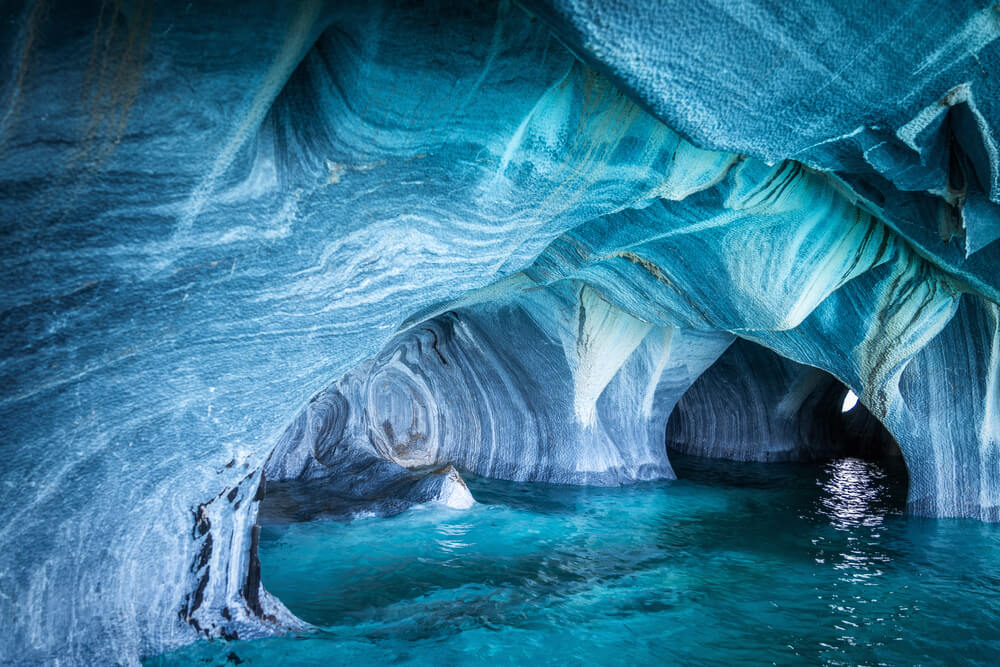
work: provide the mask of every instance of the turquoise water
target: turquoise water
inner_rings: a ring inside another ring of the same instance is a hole
[[[250,642],[202,642],[149,662],[153,664],[351,664],[735,664],[744,663],[921,664],[1000,663],[1000,526],[971,521],[922,519],[904,515],[905,472],[872,462],[848,458],[823,464],[738,464],[674,457],[680,481],[608,489],[522,484],[470,478],[469,485],[480,504],[465,512],[425,506],[391,517],[264,526],[260,546],[264,584],[295,613],[321,628],[303,635]]]

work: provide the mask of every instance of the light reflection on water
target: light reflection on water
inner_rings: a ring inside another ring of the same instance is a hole
[[[301,637],[224,644],[203,643],[161,658],[156,664],[185,664],[205,659],[223,665],[230,652],[255,664],[383,663],[436,664],[590,664],[733,663],[921,664],[1000,663],[1000,527],[969,521],[919,519],[903,515],[904,471],[853,458],[821,464],[738,464],[673,457],[682,481],[609,489],[515,484],[470,478],[469,483],[480,504],[467,512],[425,507],[388,519],[369,518],[346,523],[324,521],[263,528],[260,553],[265,584],[296,613],[323,628]]]
[[[831,462],[825,465],[826,479],[819,479],[823,492],[820,501],[822,508],[819,513],[829,517],[831,526],[839,530],[850,531],[859,526],[881,526],[890,508],[886,506],[884,495],[889,491],[885,482],[887,476],[884,470],[877,464],[855,458],[843,458]]]

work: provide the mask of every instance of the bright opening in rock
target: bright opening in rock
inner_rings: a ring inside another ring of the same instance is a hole
[[[856,394],[851,390],[849,390],[844,398],[841,409],[841,412],[845,413],[851,411],[855,407],[858,402],[858,398]]]

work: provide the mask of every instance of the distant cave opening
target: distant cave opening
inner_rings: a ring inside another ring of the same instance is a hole
[[[849,389],[846,394],[842,403],[841,412],[844,413],[851,411],[857,405],[859,398],[854,392],[855,391]]]
[[[668,419],[665,436],[667,451],[679,477],[699,468],[692,458],[723,460],[745,463],[816,463],[852,459],[876,462],[905,494],[908,478],[906,464],[895,438],[867,408],[857,394],[832,375],[822,370],[795,362],[749,340],[738,339],[681,397]]]

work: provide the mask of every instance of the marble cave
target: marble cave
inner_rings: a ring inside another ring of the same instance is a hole
[[[13,0],[0,6],[0,342],[0,663],[17,665],[998,664],[1000,652],[1000,5],[990,0],[596,0],[278,1]]]

